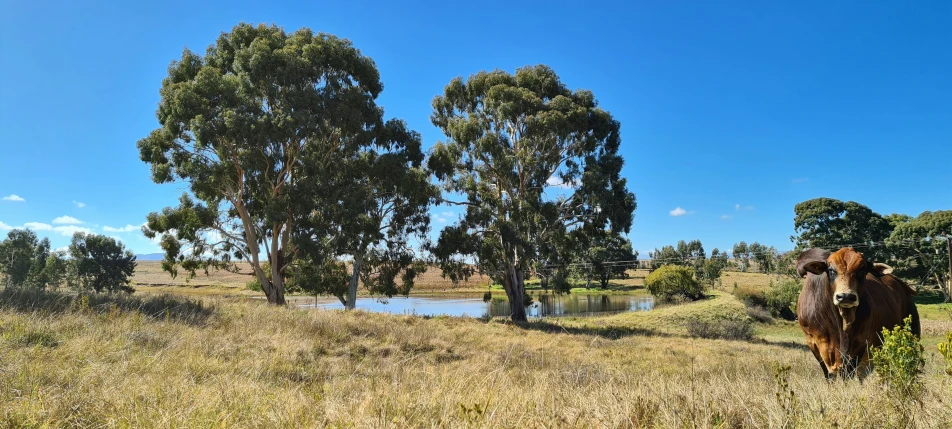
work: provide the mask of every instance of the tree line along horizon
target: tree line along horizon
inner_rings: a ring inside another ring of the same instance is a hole
[[[242,23],[221,34],[202,56],[187,49],[168,67],[156,113],[160,127],[137,142],[140,159],[150,165],[152,180],[158,184],[184,182],[188,187],[176,206],[148,214],[143,234],[159,241],[164,253],[162,268],[173,276],[211,269],[237,270],[236,261],[248,261],[269,303],[284,305],[286,292],[334,295],[348,308],[354,308],[360,284],[372,294],[391,296],[409,293],[417,276],[433,263],[455,284],[480,272],[505,288],[514,321],[525,321],[526,278],[537,276],[556,289],[569,287],[571,277],[595,276],[602,285],[625,271],[607,262],[638,258],[627,238],[637,203],[622,174],[620,123],[600,107],[590,90],[569,90],[548,65],[527,66],[510,73],[494,69],[451,80],[433,100],[430,120],[445,136],[424,153],[421,136],[400,119],[386,119],[376,99],[384,88],[375,63],[345,39],[303,28],[288,34],[280,27]],[[932,278],[940,286],[950,275],[937,266],[949,256],[940,250],[941,239],[952,234],[952,211],[924,212],[915,218],[898,214],[882,217],[859,203],[820,198],[796,204],[794,224],[797,249],[865,242],[869,256],[893,262],[901,276]],[[80,264],[82,251],[59,259],[41,242],[19,230],[0,245],[0,262],[8,284],[45,283],[32,263],[23,276],[23,250],[33,245],[33,263],[56,267]],[[697,280],[716,278],[727,264],[727,253],[714,248],[709,259],[699,240],[651,251],[652,259],[693,266]],[[742,259],[741,268],[779,269],[789,266],[775,248],[741,242],[731,250]],[[441,203],[465,208],[460,220],[431,239],[429,208]],[[93,263],[105,277],[106,266],[136,265],[122,245],[107,237],[87,235],[111,250]],[[72,282],[128,285],[130,275]],[[410,244],[415,238],[421,244],[422,258]]]

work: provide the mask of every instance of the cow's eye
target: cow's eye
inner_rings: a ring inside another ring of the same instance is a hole
[[[838,274],[835,268],[832,267],[828,269],[829,276],[831,279],[835,279],[836,278]]]

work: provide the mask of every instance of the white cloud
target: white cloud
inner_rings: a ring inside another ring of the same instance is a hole
[[[443,212],[442,212],[439,214],[443,217],[453,217],[455,214],[453,212],[445,211]]]
[[[723,215],[721,215],[720,219],[725,220],[733,219],[731,218],[733,217],[725,214]]]
[[[15,194],[10,195],[2,198],[2,200],[6,201],[21,202],[25,201],[25,199]]]
[[[13,229],[13,227],[1,221],[0,222],[0,231]]]
[[[743,207],[739,204],[735,204],[735,211],[746,210],[754,210],[754,206],[750,205],[744,206]]]
[[[563,182],[562,179],[556,176],[552,176],[545,181],[547,185],[564,189],[570,189],[575,187],[572,183]]]
[[[107,225],[103,227],[103,231],[108,232],[131,232],[140,230],[141,226],[137,226],[129,224],[125,225],[127,226],[116,228]]]
[[[48,224],[36,222],[28,222],[24,224],[24,227],[35,231],[47,231],[54,230],[52,226]]]
[[[442,223],[446,223],[449,221],[445,218],[441,217],[437,217],[437,222]]]
[[[54,249],[54,252],[68,252],[69,248],[68,246],[64,246],[62,247],[61,247]]]
[[[739,204],[735,204],[735,210],[738,211],[740,210],[741,206]]]
[[[57,224],[76,225],[84,223],[77,219],[70,216],[62,216],[55,218],[52,222],[53,224]]]
[[[62,226],[54,227],[52,230],[59,233],[64,236],[71,237],[74,233],[78,232],[82,232],[88,234],[93,232],[89,229],[72,225],[68,225],[66,226]]]
[[[79,208],[84,208],[86,205],[86,203],[81,202],[74,200],[73,199],[73,204],[77,206]]]
[[[688,212],[682,208],[680,207],[676,207],[676,209],[672,210],[669,212],[671,216],[682,216],[687,214]]]

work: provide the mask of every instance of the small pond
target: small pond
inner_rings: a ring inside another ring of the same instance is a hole
[[[416,297],[375,298],[367,297],[357,299],[356,308],[365,310],[398,314],[424,315],[431,316],[442,315],[476,317],[493,316],[511,316],[508,299],[504,296],[494,296],[488,302],[478,297]],[[642,295],[623,295],[615,294],[607,295],[575,294],[557,295],[541,294],[533,296],[533,302],[527,309],[527,316],[532,318],[556,316],[651,310],[654,306],[654,298]],[[302,305],[302,307],[312,307],[331,309],[342,309],[342,304],[338,300],[325,298]]]

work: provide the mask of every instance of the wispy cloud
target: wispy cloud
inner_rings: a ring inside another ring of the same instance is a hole
[[[0,231],[10,230],[14,228],[13,227],[1,221],[0,222]]]
[[[755,207],[751,205],[743,206],[739,205],[741,204],[735,204],[735,211],[745,210],[750,211],[748,210],[753,210],[756,208]]]
[[[84,208],[86,205],[86,203],[74,200],[72,201],[75,206],[79,208]]]
[[[688,212],[684,209],[680,207],[677,207],[669,212],[671,216],[676,216],[674,217],[686,215]]]
[[[107,225],[103,227],[103,231],[108,232],[129,232],[141,230],[141,226],[137,226],[129,224],[125,225],[127,226],[116,228]]]
[[[53,224],[76,225],[83,224],[83,222],[77,219],[70,216],[62,216],[55,218],[52,222]]]
[[[720,218],[722,220],[727,220],[732,219],[732,216],[731,216],[724,214],[725,215],[721,215]]]
[[[796,179],[792,179],[792,183],[804,183],[809,182],[809,178],[794,178]]]
[[[25,201],[25,199],[15,194],[10,195],[2,198],[2,200],[6,201],[21,202]]]
[[[76,226],[74,225],[67,225],[63,226],[59,226],[52,228],[53,231],[59,233],[64,236],[70,237],[77,232],[82,232],[88,234],[93,232],[90,229]]]
[[[28,222],[23,225],[26,228],[36,231],[49,231],[54,230],[52,226],[48,224],[36,222]]]

